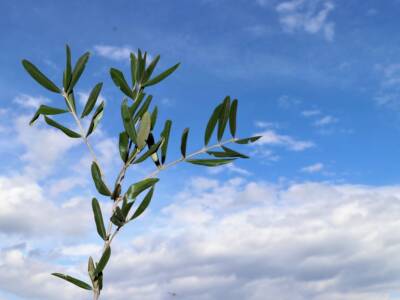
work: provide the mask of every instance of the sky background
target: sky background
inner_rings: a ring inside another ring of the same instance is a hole
[[[105,115],[100,126],[90,139],[105,171],[106,178],[111,182],[121,166],[117,145],[117,135],[121,131],[120,104],[123,96],[110,80],[109,69],[114,66],[129,74],[129,53],[141,48],[153,56],[161,54],[160,69],[182,62],[180,68],[160,85],[148,89],[160,109],[159,120],[173,119],[169,161],[179,158],[179,142],[183,127],[191,127],[187,151],[195,151],[202,146],[205,125],[212,110],[227,94],[239,99],[238,132],[243,137],[258,134],[264,136],[254,145],[235,147],[253,158],[211,170],[183,163],[161,174],[152,205],[141,218],[125,227],[113,243],[113,254],[106,271],[103,298],[117,300],[127,299],[156,300],[178,299],[201,300],[227,299],[272,300],[400,300],[400,173],[397,162],[400,151],[400,38],[398,34],[400,1],[275,0],[131,1],[73,1],[1,1],[0,6],[0,155],[0,300],[51,299],[91,299],[91,295],[49,275],[53,272],[64,272],[86,280],[86,262],[90,254],[98,259],[102,245],[96,233],[90,205],[91,198],[97,194],[90,177],[90,156],[81,141],[68,138],[40,120],[32,127],[27,124],[40,103],[62,107],[62,99],[38,86],[24,71],[20,61],[25,58],[33,62],[56,83],[61,85],[66,43],[71,46],[74,61],[85,51],[91,51],[89,63],[75,90],[81,110],[91,88],[98,82],[104,82],[101,98],[106,102]],[[151,163],[128,173],[127,182],[132,184],[153,170]],[[74,129],[73,120],[63,116],[55,118]],[[109,212],[111,203],[100,197],[103,212]]]

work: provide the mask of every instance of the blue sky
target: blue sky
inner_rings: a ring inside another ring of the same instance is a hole
[[[271,0],[250,0],[156,1],[18,1],[1,3],[0,110],[0,209],[1,258],[0,299],[55,299],[56,289],[63,289],[66,299],[85,296],[44,275],[59,267],[84,277],[85,259],[96,252],[100,243],[95,235],[90,213],[90,199],[95,193],[89,177],[90,158],[81,142],[72,141],[40,122],[29,128],[28,121],[39,104],[61,105],[63,101],[39,87],[22,69],[21,60],[26,57],[57,83],[61,83],[66,43],[71,46],[74,60],[86,50],[92,55],[76,91],[83,99],[97,82],[105,82],[101,96],[106,100],[106,113],[99,129],[92,139],[96,152],[104,162],[106,176],[112,179],[120,165],[116,148],[116,136],[121,131],[120,110],[122,95],[110,79],[108,71],[113,66],[129,73],[129,53],[139,48],[153,55],[160,54],[162,69],[181,61],[179,70],[157,87],[149,89],[161,111],[159,118],[174,120],[170,160],[179,157],[179,140],[183,128],[190,126],[189,151],[200,148],[205,125],[214,106],[228,94],[239,99],[239,135],[244,136],[259,134],[263,136],[257,144],[241,148],[253,158],[236,162],[233,166],[208,170],[183,164],[162,174],[156,197],[149,212],[119,237],[108,283],[112,287],[125,289],[129,295],[141,295],[141,299],[168,299],[167,290],[174,289],[186,299],[220,299],[221,295],[234,299],[261,299],[266,292],[278,299],[398,299],[400,256],[391,264],[383,258],[395,254],[398,239],[390,234],[400,229],[396,221],[400,207],[400,174],[396,164],[400,146],[400,72],[399,1]],[[131,283],[139,278],[134,274],[120,283],[117,272],[124,270],[123,255],[133,256],[127,265],[143,264],[143,287]],[[144,169],[132,171],[127,178],[133,182],[152,170],[147,164]],[[105,299],[124,299],[111,287],[105,291]],[[354,268],[364,271],[364,277],[353,275]],[[27,282],[20,288],[15,284],[21,277]],[[305,237],[299,240],[300,250],[294,246],[299,234]],[[298,266],[290,268],[283,261],[291,261]],[[332,245],[336,252],[328,252],[325,245]],[[250,251],[248,257],[241,257],[242,250]],[[377,266],[383,266],[380,272],[371,271]],[[230,242],[235,250],[223,247]],[[15,274],[8,274],[9,268],[15,268]],[[111,204],[102,201],[105,210]],[[238,238],[229,230],[238,230]],[[70,125],[72,120],[60,118]],[[233,258],[241,263],[229,263]]]

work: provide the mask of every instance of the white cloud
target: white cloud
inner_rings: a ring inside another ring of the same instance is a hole
[[[136,51],[130,47],[128,46],[119,47],[115,46],[105,45],[95,45],[94,47],[95,53],[99,55],[108,59],[119,61],[121,61],[128,60],[130,56],[130,53],[135,53]]]
[[[322,171],[322,170],[324,167],[325,166],[321,163],[317,163],[310,165],[302,168],[301,170],[302,172],[311,173],[316,173]]]
[[[271,146],[281,146],[286,148],[292,151],[302,151],[315,146],[313,142],[309,141],[302,140],[298,140],[290,136],[286,135],[281,135],[277,133],[273,130],[268,130],[255,134],[263,136],[254,144],[262,146],[268,145]]]
[[[95,53],[98,55],[111,60],[120,61],[129,61],[130,57],[130,53],[137,53],[137,50],[136,50],[129,46],[122,46],[122,47],[107,45],[95,45],[94,48]],[[147,62],[151,61],[152,60],[152,56],[148,54],[147,55]]]
[[[395,290],[399,283],[398,274],[400,267],[399,244],[392,234],[400,229],[398,218],[400,211],[400,187],[383,187],[379,188],[353,185],[333,185],[317,183],[294,184],[286,188],[256,182],[234,181],[219,185],[207,185],[206,190],[195,190],[191,186],[177,197],[175,203],[164,209],[165,218],[162,222],[152,219],[152,229],[134,239],[132,245],[116,253],[109,270],[109,279],[114,287],[106,288],[104,297],[120,300],[132,295],[140,295],[141,299],[166,299],[170,291],[185,299],[240,299],[263,300],[266,294],[272,299],[326,300],[371,299],[386,299],[390,290]]]
[[[65,153],[80,143],[80,140],[68,138],[58,130],[51,128],[42,128],[39,123],[29,127],[29,121],[31,116],[22,115],[15,120],[14,129],[16,132],[16,139],[19,144],[23,146],[24,151],[20,158],[25,162],[24,174],[37,178],[41,178],[50,174],[54,169],[57,162],[63,160]]]
[[[320,110],[304,110],[306,111],[302,111],[302,115],[305,117],[311,117],[316,116],[320,114],[321,114]]]
[[[162,215],[154,214],[139,221],[146,227],[144,233],[131,225],[134,234],[131,242],[123,245],[116,240],[113,249],[113,254],[105,272],[105,289],[102,296],[106,299],[121,300],[136,297],[145,300],[166,300],[175,292],[177,297],[190,300],[238,299],[264,300],[266,295],[272,299],[296,300],[362,300],[389,299],[389,293],[396,290],[400,282],[397,275],[400,271],[400,246],[393,232],[400,231],[400,186],[375,187],[354,185],[338,185],[323,183],[304,183],[280,186],[263,182],[251,182],[238,178],[223,182],[200,177],[191,179],[186,188],[174,197],[174,201],[162,210]],[[85,259],[78,269],[58,266],[44,256],[33,257],[18,249],[2,250],[0,262],[0,290],[29,299],[89,299],[90,295],[62,281],[49,277],[48,273],[56,270],[72,274],[84,279]],[[67,246],[64,252],[65,258],[77,259],[75,250],[84,255],[97,251],[95,244]],[[122,234],[130,234],[127,228]]]
[[[297,31],[302,30],[310,34],[322,33],[326,40],[331,41],[334,39],[334,24],[332,21],[328,21],[328,17],[335,7],[332,1],[324,0],[292,0],[288,1],[282,2],[275,7],[279,15],[279,19],[282,26],[285,31],[291,33]]]
[[[84,233],[88,228],[90,217],[90,207],[88,199],[75,198],[74,204],[65,206],[56,205],[52,198],[48,198],[43,189],[37,183],[26,177],[19,176],[13,177],[8,177],[0,176],[0,232],[10,235],[14,234],[31,236],[66,235],[74,235]]]
[[[20,94],[13,99],[13,102],[25,108],[32,108],[37,109],[41,104],[45,104],[50,102],[51,101],[47,98],[41,96],[37,96],[37,97],[25,94]]]
[[[314,122],[314,125],[318,127],[322,127],[327,125],[331,125],[331,124],[339,122],[338,121],[338,119],[332,116],[328,115],[321,118]]]

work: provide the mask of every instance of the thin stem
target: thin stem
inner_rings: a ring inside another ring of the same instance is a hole
[[[235,141],[236,139],[235,138],[231,138],[231,139],[218,143],[208,147],[204,147],[192,153],[191,154],[171,162],[167,164],[162,166],[148,175],[146,178],[151,178],[156,176],[160,171],[165,170],[181,162],[186,161],[191,158],[197,155],[205,153],[210,150],[224,145]]]
[[[65,99],[71,113],[79,129],[81,136],[81,137],[88,149],[92,157],[93,161],[95,161],[98,166],[100,166],[96,155],[87,137],[79,118],[78,117],[73,107],[70,107],[68,100],[68,96],[64,91],[63,94],[62,94]]]

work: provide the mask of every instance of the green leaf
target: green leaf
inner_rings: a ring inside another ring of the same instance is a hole
[[[157,55],[152,61],[149,65],[145,73],[143,80],[145,82],[150,78],[160,58],[160,55]]]
[[[129,202],[124,198],[121,210],[121,214],[122,213],[124,217],[124,221],[126,219],[128,214],[129,214],[129,212],[135,201],[131,201]]]
[[[154,137],[152,133],[150,132],[149,136],[146,142],[147,142],[148,147],[151,148],[155,143]],[[153,161],[157,167],[157,169],[160,165],[160,162],[157,153],[153,153],[151,156],[151,157]],[[161,138],[162,143],[164,142],[163,138],[162,140]]]
[[[136,114],[134,118],[133,122],[135,125],[137,121],[141,118],[142,118],[143,114],[147,111],[151,103],[153,97],[151,96],[153,95],[148,95],[145,101],[141,107]]]
[[[107,196],[111,196],[111,193],[107,186],[104,182],[101,174],[100,169],[96,162],[92,162],[91,168],[91,172],[93,180],[95,184],[97,191],[101,194]]]
[[[166,161],[168,145],[172,122],[171,120],[168,120],[165,122],[164,129],[161,134],[161,137],[165,138],[164,139],[164,143],[162,144],[161,151],[161,162],[163,165],[165,161]]]
[[[95,269],[95,274],[97,275],[101,273],[104,269],[108,262],[111,255],[111,249],[108,245],[107,247],[103,253]]]
[[[88,290],[92,290],[92,287],[87,283],[75,278],[68,275],[63,274],[59,273],[54,273],[50,274],[52,275],[65,280],[83,289]]]
[[[236,133],[236,126],[237,112],[238,100],[236,99],[235,98],[232,102],[230,109],[229,118],[229,122],[230,130],[232,137],[235,137]]]
[[[102,88],[103,83],[98,83],[92,90],[89,96],[83,111],[81,115],[81,119],[82,118],[86,116],[91,112],[95,105],[99,95]]]
[[[131,107],[129,107],[130,116],[133,117],[136,112],[137,109],[141,103],[144,98],[145,95],[146,94],[141,91],[138,96],[134,102]]]
[[[214,110],[208,122],[206,127],[204,141],[206,146],[208,144],[210,140],[216,126],[219,116],[222,106],[222,104],[219,104]]]
[[[193,159],[185,160],[188,162],[192,164],[205,166],[212,167],[228,164],[236,159],[232,159],[228,158],[230,159]]]
[[[72,112],[76,112],[76,107],[75,98],[73,92],[71,92],[66,96],[65,100],[67,104],[68,109]]]
[[[133,215],[130,220],[132,220],[140,216],[146,209],[149,205],[151,201],[154,191],[154,186],[152,186],[150,190],[146,195],[141,203]]]
[[[68,93],[73,90],[74,87],[78,81],[84,70],[87,62],[90,56],[90,54],[91,53],[87,52],[81,56],[76,63],[73,71],[72,74],[71,80],[68,89]]]
[[[118,206],[117,206],[114,211],[112,217],[110,219],[112,223],[119,227],[122,227],[125,223],[125,217],[120,207]]]
[[[134,199],[142,192],[152,186],[156,184],[159,180],[158,178],[148,178],[136,183],[131,185],[128,189],[126,193],[126,197],[129,199]]]
[[[238,144],[247,144],[252,143],[256,141],[262,137],[263,136],[256,136],[252,137],[246,138],[235,140],[234,142]]]
[[[132,163],[133,164],[137,164],[144,161],[145,160],[150,156],[157,152],[161,144],[162,144],[163,140],[160,140],[158,143],[154,144],[150,147],[148,151],[147,151],[141,156]]]
[[[135,86],[136,80],[137,64],[137,60],[134,54],[135,53],[130,53],[130,60],[131,72],[132,86]]]
[[[124,76],[122,72],[121,71],[114,68],[111,68],[110,70],[110,74],[112,79],[116,86],[120,88],[120,89],[124,94],[133,99],[135,98],[133,93],[131,89],[126,81]]]
[[[142,56],[142,53],[140,49],[138,49],[137,58],[137,66],[136,79],[139,84],[140,84],[143,77],[143,74],[145,66],[144,60]]]
[[[119,151],[121,158],[123,162],[126,162],[128,157],[128,150],[129,138],[128,134],[124,131],[119,134]]]
[[[22,60],[22,62],[23,66],[27,72],[31,75],[31,77],[41,85],[47,89],[53,92],[57,93],[61,93],[61,90],[49,79],[40,71],[37,67],[27,60]]]
[[[146,144],[146,141],[150,132],[151,124],[151,117],[149,113],[147,112],[145,112],[141,120],[138,132],[137,139],[137,144],[139,149],[143,149]]]
[[[72,70],[71,63],[71,53],[70,49],[68,45],[66,45],[66,67],[64,73],[63,82],[64,90],[67,91],[71,80],[72,74],[71,75]]]
[[[223,152],[215,151],[207,151],[207,153],[216,157],[228,157],[245,158],[249,158],[249,157],[236,151],[231,149],[224,146],[221,147],[225,150]]]
[[[107,240],[107,235],[106,230],[104,224],[103,218],[100,206],[98,200],[95,198],[93,198],[92,201],[92,208],[96,225],[96,228],[98,233],[101,238],[105,241]]]
[[[128,99],[124,99],[121,106],[121,114],[123,122],[124,127],[130,139],[135,143],[136,143],[137,135],[136,137],[136,132],[133,121],[132,121],[128,105],[127,100]]]
[[[62,114],[68,112],[67,110],[56,108],[44,105],[41,105],[35,113],[32,119],[30,120],[29,125],[31,125],[37,120],[40,115],[53,115]]]
[[[158,108],[156,105],[151,115],[151,130],[153,130],[155,126],[157,119],[158,112]]]
[[[182,135],[181,142],[181,153],[184,158],[186,157],[187,140],[189,132],[189,128],[185,128]]]
[[[92,282],[94,281],[95,277],[95,267],[94,262],[92,257],[89,257],[88,262],[88,272],[90,279],[91,277]]]
[[[50,118],[46,116],[44,117],[47,124],[56,128],[60,130],[68,136],[72,138],[80,138],[81,136],[81,135],[63,126]]]
[[[234,150],[225,146],[221,146],[224,151],[230,155],[231,155],[231,157],[245,158],[246,159],[250,157],[246,155],[245,155]]]
[[[224,100],[223,102],[221,111],[219,116],[218,127],[218,132],[217,136],[219,142],[222,138],[226,127],[229,116],[230,106],[230,98],[228,95]]]
[[[180,63],[177,64],[170,68],[160,74],[149,80],[144,83],[143,87],[146,87],[154,85],[160,82],[170,75],[179,67]]]
[[[94,131],[101,119],[104,113],[104,102],[103,100],[96,110],[93,116],[89,127],[87,132],[86,137],[87,137]]]

